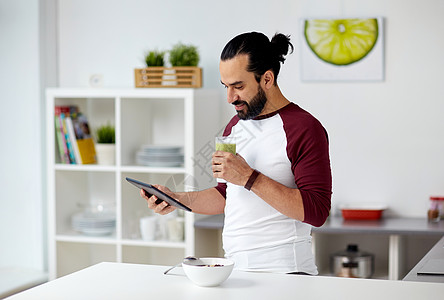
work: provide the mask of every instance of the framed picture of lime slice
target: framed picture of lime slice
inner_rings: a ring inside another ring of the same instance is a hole
[[[304,81],[317,81],[321,80],[330,81],[351,81],[355,80],[362,81],[382,81],[384,78],[384,43],[383,17],[376,17],[374,18],[325,19],[305,19],[301,20],[301,79]]]

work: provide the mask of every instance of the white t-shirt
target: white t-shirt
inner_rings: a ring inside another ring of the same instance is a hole
[[[318,273],[311,247],[311,225],[288,217],[280,213],[251,191],[246,190],[243,186],[226,183],[226,194],[225,219],[223,233],[223,246],[227,257],[234,260],[236,269],[252,271],[262,271],[283,273],[296,272],[305,272],[314,275]],[[298,188],[293,171],[291,159],[295,154],[288,155],[288,131],[280,112],[271,115],[248,121],[239,120],[236,116],[228,125],[224,134],[236,137],[237,141],[236,151],[245,159],[250,166],[276,181],[290,188]],[[292,104],[283,108],[284,111],[292,110],[297,109],[307,114],[296,105]]]

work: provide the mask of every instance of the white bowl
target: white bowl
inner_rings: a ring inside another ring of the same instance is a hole
[[[224,282],[230,275],[232,271],[234,266],[234,262],[228,259],[222,258],[200,258],[200,261],[184,261],[182,264],[185,273],[190,280],[197,285],[207,287],[213,286],[217,286]]]

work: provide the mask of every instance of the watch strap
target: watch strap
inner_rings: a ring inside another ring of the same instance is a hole
[[[258,176],[259,176],[260,172],[254,169],[247,182],[244,187],[246,189],[249,191],[250,191],[254,183]]]

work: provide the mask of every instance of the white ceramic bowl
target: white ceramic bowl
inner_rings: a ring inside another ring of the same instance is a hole
[[[230,275],[232,271],[234,266],[234,262],[228,259],[222,258],[200,258],[200,261],[186,261],[182,263],[183,268],[185,273],[190,280],[197,285],[202,286],[208,287],[213,286],[217,286],[224,282]]]

